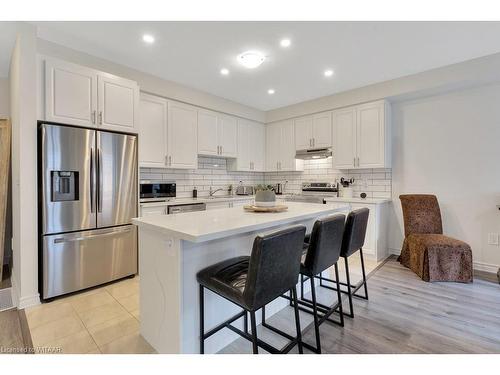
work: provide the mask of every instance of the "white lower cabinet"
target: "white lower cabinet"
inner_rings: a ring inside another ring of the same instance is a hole
[[[365,241],[363,248],[363,253],[366,257],[380,261],[384,259],[389,255],[388,250],[388,238],[389,202],[377,204],[351,203],[351,210],[362,208],[367,208],[370,210],[366,234]]]

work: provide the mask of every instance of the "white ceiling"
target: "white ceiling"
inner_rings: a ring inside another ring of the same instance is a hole
[[[359,87],[494,53],[500,52],[500,22],[258,22],[38,22],[39,37],[167,79],[174,81],[262,110],[268,110]],[[239,66],[235,59],[238,54],[248,49],[256,49],[266,53],[267,59],[262,66],[253,71]],[[156,41],[153,45],[147,45],[141,41],[144,33],[155,35]],[[287,49],[280,48],[279,41],[285,37],[292,39],[292,45]],[[326,68],[335,70],[334,76],[327,79],[322,75]],[[230,70],[230,76],[221,76],[219,71],[223,66]],[[277,90],[273,96],[266,94],[269,87]],[[5,66],[0,66],[0,73],[5,72]]]

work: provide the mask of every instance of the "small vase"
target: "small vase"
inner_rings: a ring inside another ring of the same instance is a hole
[[[255,197],[255,206],[260,207],[272,207],[276,206],[276,195],[274,191],[268,190],[260,190],[262,191],[257,191]]]

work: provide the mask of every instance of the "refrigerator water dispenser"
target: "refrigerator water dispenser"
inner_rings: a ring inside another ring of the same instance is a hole
[[[79,184],[78,182],[79,172],[75,171],[51,171],[51,184],[52,200],[53,202],[68,201],[79,201],[79,194],[78,190]]]

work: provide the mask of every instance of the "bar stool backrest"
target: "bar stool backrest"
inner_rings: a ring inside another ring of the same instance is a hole
[[[369,214],[369,208],[362,208],[360,209],[354,210],[349,213],[346,221],[342,244],[341,256],[348,257],[360,249],[364,244]]]
[[[304,262],[304,266],[311,275],[316,275],[330,267],[338,261],[340,254],[345,224],[345,215],[338,214],[317,220],[314,224],[311,234],[307,254]]]
[[[291,289],[297,284],[300,266],[302,251],[306,228],[301,225],[297,225],[262,236],[257,236],[254,241],[247,277],[247,280],[243,294],[244,299],[248,306],[255,310],[270,302]]]

